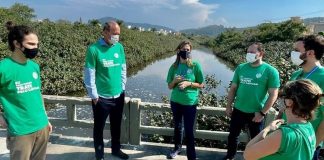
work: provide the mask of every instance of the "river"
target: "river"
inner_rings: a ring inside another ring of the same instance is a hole
[[[144,101],[149,102],[162,102],[161,96],[170,96],[170,91],[167,86],[166,79],[167,73],[170,66],[175,60],[176,56],[174,56],[153,62],[152,64],[148,65],[143,69],[139,71],[134,75],[128,77],[126,87],[126,96],[134,98],[140,98]],[[215,75],[216,80],[221,80],[221,85],[217,89],[217,93],[220,95],[226,95],[226,91],[229,84],[233,76],[233,69],[222,60],[214,55],[213,55],[211,51],[207,49],[201,49],[197,50],[192,50],[192,58],[200,63],[203,69],[204,75]]]

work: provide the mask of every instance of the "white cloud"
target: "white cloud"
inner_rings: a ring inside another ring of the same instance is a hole
[[[135,22],[148,23],[166,26],[176,29],[180,29],[198,27],[213,24],[218,21],[210,18],[211,16],[219,6],[218,4],[206,4],[198,0],[61,0],[63,4],[61,5],[67,8],[70,8],[66,14],[68,16],[73,17],[80,17],[80,14],[85,20],[88,18],[99,18],[107,16],[114,17],[126,21]],[[50,14],[56,15],[54,12]]]

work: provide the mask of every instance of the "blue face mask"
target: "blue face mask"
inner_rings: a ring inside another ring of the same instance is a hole
[[[183,59],[191,58],[191,53],[188,51],[180,51],[179,50],[178,55]]]

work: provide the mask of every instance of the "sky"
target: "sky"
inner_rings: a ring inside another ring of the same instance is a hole
[[[318,17],[324,17],[324,0],[0,0],[0,7],[9,7],[15,3],[22,3],[34,9],[38,19],[43,19],[48,18],[52,20],[62,19],[72,21],[77,21],[81,18],[84,23],[91,19],[97,19],[108,16],[130,22],[146,23],[165,26],[177,30],[202,27],[210,25],[223,25],[227,27],[245,27],[254,26],[261,23],[268,22],[278,22],[286,20],[293,16],[300,16],[301,18]]]

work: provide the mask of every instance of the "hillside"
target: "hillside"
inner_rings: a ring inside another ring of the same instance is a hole
[[[303,20],[306,25],[314,23],[324,23],[324,17],[314,17],[312,18],[307,18]]]
[[[215,36],[225,31],[227,29],[222,25],[212,25],[208,26],[195,29],[188,29],[182,30],[179,32],[187,34],[202,35],[211,36]]]

